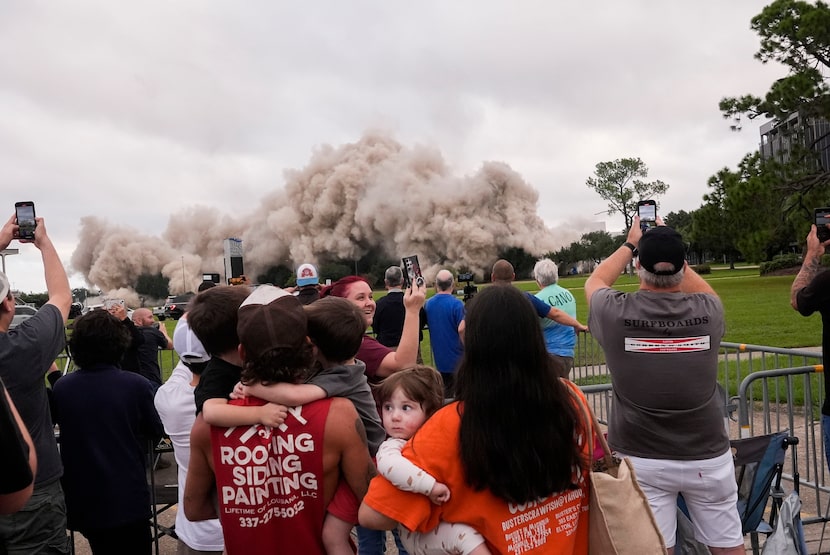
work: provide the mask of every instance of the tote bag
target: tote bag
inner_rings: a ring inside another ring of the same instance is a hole
[[[604,456],[590,473],[589,530],[589,555],[663,555],[667,553],[664,541],[644,493],[638,485],[633,467],[627,457],[620,460],[613,457],[604,435],[600,432],[598,423],[590,407],[585,404],[574,391],[568,388],[580,407],[588,427],[599,440],[604,451]]]

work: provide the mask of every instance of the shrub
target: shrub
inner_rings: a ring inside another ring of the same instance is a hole
[[[799,266],[801,263],[801,256],[791,253],[789,254],[776,255],[771,261],[763,262],[760,265],[760,275],[764,275],[777,270]]]
[[[698,274],[711,274],[711,266],[708,264],[700,264],[692,266],[693,270]]]

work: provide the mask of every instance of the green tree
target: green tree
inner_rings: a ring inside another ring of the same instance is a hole
[[[537,258],[520,247],[510,247],[501,251],[497,256],[508,261],[513,265],[515,274],[517,279],[532,279],[532,274]],[[489,270],[486,277],[489,278]]]
[[[169,293],[169,280],[160,273],[155,274],[142,274],[138,276],[135,287],[135,291],[140,295],[150,297],[154,299],[164,299]]]
[[[624,158],[608,162],[601,162],[596,165],[594,175],[586,180],[586,185],[597,192],[608,204],[607,215],[618,213],[623,215],[625,222],[625,230],[629,229],[637,210],[637,201],[651,199],[666,192],[670,185],[658,180],[648,182],[642,180],[648,177],[648,168],[640,158]]]
[[[265,273],[257,276],[257,282],[261,284],[271,284],[280,287],[284,287],[294,285],[296,278],[292,269],[282,264],[276,266],[272,266],[267,269]]]
[[[689,235],[691,230],[693,214],[684,210],[681,210],[677,212],[671,212],[662,218],[665,224],[682,234],[685,238]]]
[[[47,292],[35,293],[23,293],[17,296],[23,303],[32,304],[38,308],[38,309],[48,302],[49,296]]]
[[[582,235],[580,242],[585,258],[589,259],[598,264],[603,259],[607,257],[617,249],[624,241],[624,237],[621,236],[615,239],[607,231],[594,231]]]
[[[570,268],[581,262],[591,262],[590,270],[604,258],[608,256],[624,242],[624,236],[613,237],[605,231],[594,231],[582,235],[579,241],[574,242],[546,256],[560,265],[560,273],[567,273]]]
[[[767,165],[765,169],[776,174],[778,181],[775,186],[779,200],[779,212],[796,215],[799,220],[809,219],[810,207],[822,205],[829,200],[827,183],[830,178],[830,168],[822,167],[818,157],[820,149],[828,149],[828,134],[807,132],[819,120],[830,120],[830,88],[824,75],[830,71],[830,9],[822,0],[813,3],[797,0],[775,0],[751,20],[751,27],[761,38],[761,46],[755,57],[763,63],[777,62],[786,67],[787,74],[773,83],[763,98],[752,95],[723,98],[718,105],[724,117],[739,119],[743,114],[752,119],[761,115],[778,123],[789,122],[779,130],[790,145],[785,163]],[[798,125],[790,117],[799,114]],[[796,226],[800,229],[806,228],[806,222]]]
[[[705,204],[694,213],[691,224],[690,234],[702,255],[707,254],[713,259],[727,258],[731,269],[734,269],[734,263],[739,253],[735,243],[737,235],[743,231],[736,225],[735,216],[727,211],[727,194],[728,188],[733,188],[739,183],[740,175],[724,168],[714,176],[710,177],[707,184],[711,191],[703,196]]]
[[[735,171],[724,169],[710,179],[708,183],[711,190],[704,197],[707,203],[704,212],[696,218],[693,227],[695,239],[707,243],[711,249],[729,255],[730,243],[749,261],[758,262],[770,259],[775,254],[788,251],[794,237],[793,214],[781,210],[782,199],[779,188],[780,183],[775,169],[777,162],[766,161],[756,152],[745,156]]]
[[[326,279],[330,279],[334,282],[346,276],[354,274],[353,265],[349,265],[345,263],[326,263],[319,266],[318,270],[321,280],[321,284],[325,282]]]

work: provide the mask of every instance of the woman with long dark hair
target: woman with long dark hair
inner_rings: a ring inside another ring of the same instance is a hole
[[[588,470],[593,443],[580,416],[580,410],[570,388],[585,402],[576,385],[558,378],[547,352],[536,314],[523,293],[511,286],[490,286],[479,293],[467,306],[464,355],[457,374],[457,399],[428,420],[404,449],[402,454],[450,488],[450,500],[439,507],[418,494],[402,492],[381,477],[375,477],[360,509],[360,522],[367,527],[385,529],[399,522],[411,530],[429,532],[440,520],[467,523],[480,532],[493,552],[587,554]]]

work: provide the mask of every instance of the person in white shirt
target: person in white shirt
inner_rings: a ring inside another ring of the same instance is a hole
[[[187,520],[183,508],[183,498],[190,456],[190,432],[196,416],[194,393],[202,372],[210,359],[200,341],[190,329],[185,316],[178,321],[173,337],[173,346],[180,359],[171,376],[158,390],[155,396],[155,405],[164,427],[165,433],[169,436],[174,447],[174,453],[178,468],[178,494],[179,506],[175,523],[175,530],[179,540],[177,555],[190,555],[221,554],[224,549],[223,533],[218,519],[195,522]]]

